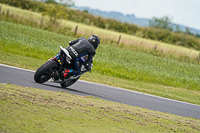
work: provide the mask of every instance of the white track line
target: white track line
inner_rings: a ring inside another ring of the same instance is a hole
[[[3,64],[0,64],[0,66],[8,67],[11,68],[25,71],[34,72],[35,72],[35,71],[22,68],[12,66]]]
[[[199,105],[194,104],[181,101],[171,99],[162,97],[149,94],[139,92],[131,90],[121,88],[117,87],[115,87],[103,84],[91,82],[82,80],[79,80],[77,81],[85,83],[99,86],[106,87],[110,88],[115,89],[126,91],[128,91],[134,93],[140,94],[152,97],[154,97],[167,100],[177,102],[191,105],[195,106],[200,107]],[[0,64],[0,66],[8,67],[11,68],[25,71],[34,72],[35,72],[35,71],[22,68],[11,66],[3,64]]]

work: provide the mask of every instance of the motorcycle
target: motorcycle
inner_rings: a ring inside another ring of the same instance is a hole
[[[81,67],[80,73],[77,75],[72,75],[69,77],[65,79],[62,78],[62,74],[66,69],[73,68],[73,67],[70,60],[72,59],[68,51],[61,46],[60,45],[60,50],[59,59],[61,60],[49,60],[37,69],[37,70],[34,75],[34,78],[35,82],[39,83],[43,83],[49,81],[56,83],[60,83],[61,86],[65,88],[70,86],[76,82],[81,76],[82,75],[87,72],[87,71],[84,66],[85,63],[87,58],[87,55],[84,56],[79,58],[79,59],[77,62]],[[91,68],[93,64],[91,62]]]

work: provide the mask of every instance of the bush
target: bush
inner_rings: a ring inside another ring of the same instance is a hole
[[[42,2],[37,1],[36,3],[36,1],[26,0],[0,0],[0,3],[2,3],[17,7],[19,7],[23,9],[31,9],[35,11],[40,11],[40,12],[45,10],[44,3]]]

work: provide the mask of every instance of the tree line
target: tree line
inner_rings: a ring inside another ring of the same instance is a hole
[[[69,8],[67,8],[71,6],[74,4],[72,0],[60,0],[60,2],[56,2],[55,0],[45,0],[41,1],[31,0],[0,0],[1,3],[4,3],[13,6],[38,12],[41,12],[45,17],[45,15],[49,16],[51,24],[52,23],[57,23],[58,18],[59,19],[66,19],[77,22],[101,28],[129,34],[144,38],[160,41],[172,44],[200,50],[200,35],[195,35],[188,30],[187,28],[185,32],[181,31],[179,27],[178,27],[173,31],[172,27],[169,25],[171,20],[167,17],[159,18],[152,18],[149,23],[151,27],[140,27],[134,24],[127,23],[123,23],[119,21],[112,19],[104,18],[99,16],[95,16],[91,14],[90,14],[86,11],[80,11]]]

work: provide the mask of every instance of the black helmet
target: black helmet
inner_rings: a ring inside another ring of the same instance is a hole
[[[88,40],[93,46],[96,50],[99,45],[100,43],[100,38],[98,36],[94,35],[93,35],[89,37]]]

